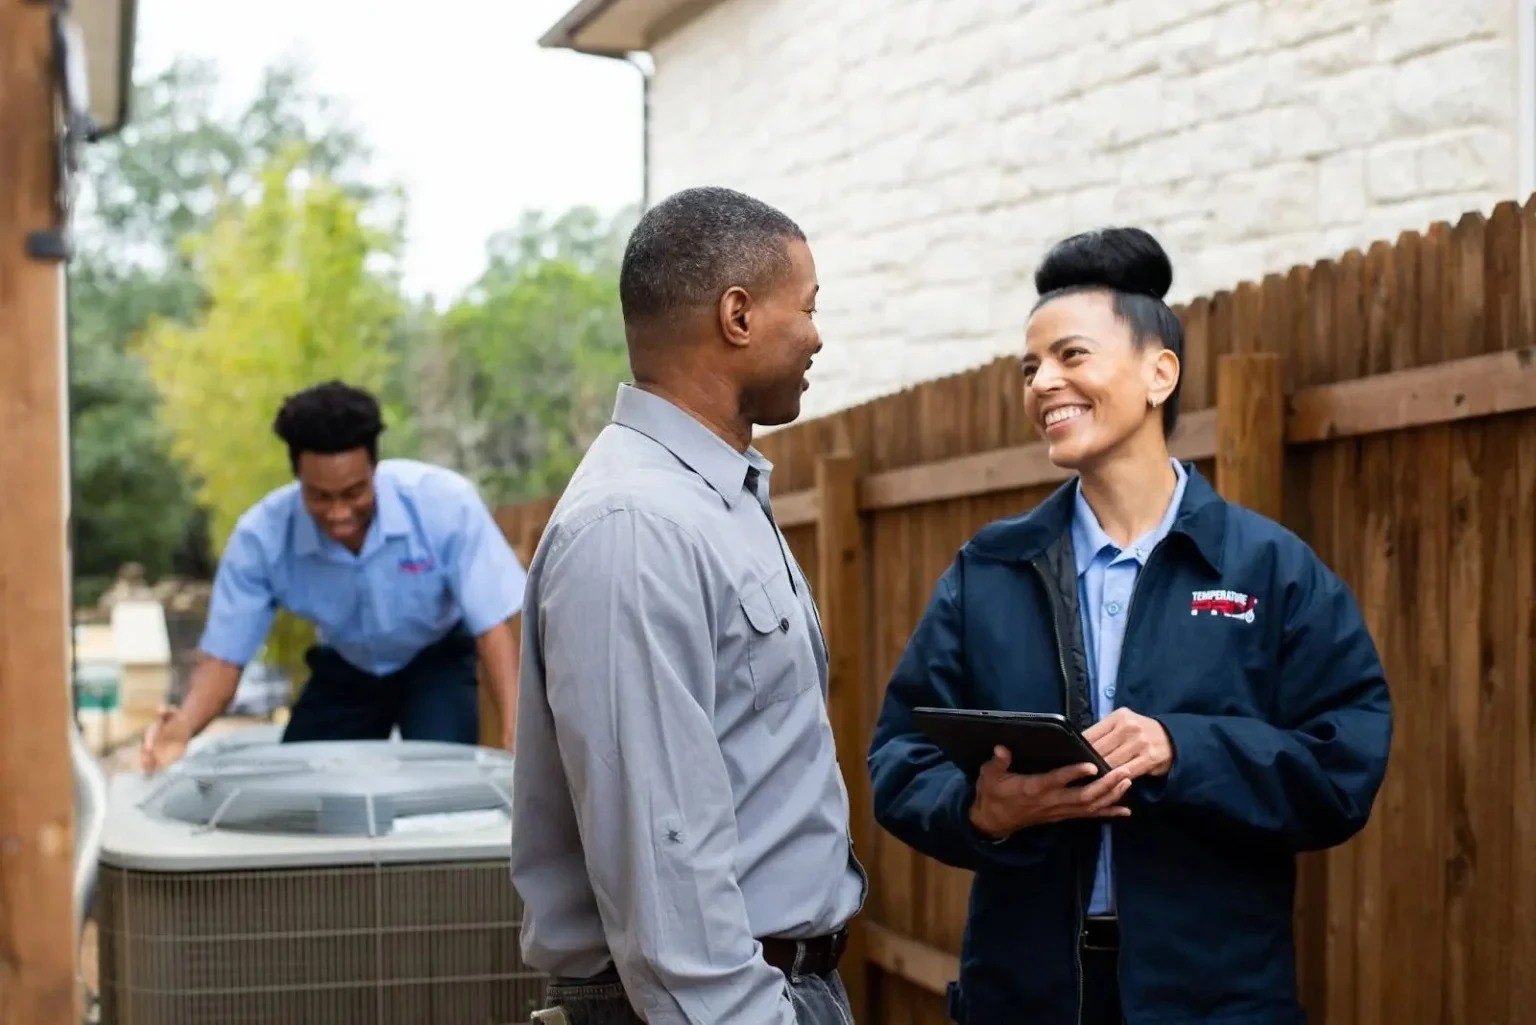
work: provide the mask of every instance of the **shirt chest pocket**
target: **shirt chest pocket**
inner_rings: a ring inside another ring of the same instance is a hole
[[[392,615],[402,622],[413,624],[432,624],[442,617],[444,607],[450,598],[445,577],[438,568],[430,567],[413,570],[403,568],[392,575],[393,579],[387,580],[382,589],[389,598]]]
[[[357,575],[348,567],[322,565],[317,567],[306,567],[304,572],[294,574],[292,578],[275,585],[274,590],[278,604],[298,616],[329,630],[345,629],[355,621],[362,603]]]
[[[747,624],[747,657],[755,708],[761,710],[775,703],[793,698],[816,686],[817,672],[806,616],[784,570],[762,583],[752,582],[744,587],[740,604]]]

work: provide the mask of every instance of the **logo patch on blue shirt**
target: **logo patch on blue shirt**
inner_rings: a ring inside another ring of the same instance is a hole
[[[430,570],[435,567],[433,561],[430,557],[418,559],[404,558],[400,559],[398,565],[402,571],[413,574],[419,574]]]

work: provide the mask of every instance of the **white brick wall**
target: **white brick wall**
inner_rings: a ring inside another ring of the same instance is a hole
[[[823,285],[820,320],[825,341],[804,412],[817,415],[1017,350],[1033,289],[1029,275],[1046,246],[1071,232],[1108,223],[1136,223],[1158,234],[1175,261],[1175,302],[1383,238],[1516,195],[1516,0],[724,0],[656,46],[652,101],[653,197],[698,183],[734,186],[782,207],[809,233]]]

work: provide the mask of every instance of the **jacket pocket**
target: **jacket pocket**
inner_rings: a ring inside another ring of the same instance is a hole
[[[781,571],[765,583],[749,585],[743,592],[740,602],[743,613],[750,627],[747,642],[747,657],[752,684],[755,708],[761,710],[777,702],[790,699],[813,687],[816,682],[815,660],[811,650],[804,614],[790,590],[786,573]]]

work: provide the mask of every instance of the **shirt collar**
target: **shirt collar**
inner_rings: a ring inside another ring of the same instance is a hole
[[[1079,576],[1086,572],[1097,556],[1107,548],[1117,553],[1121,550],[1106,534],[1083,495],[1080,480],[1074,495],[1074,513],[1071,527],[1076,569]],[[1182,465],[1176,460],[1170,460],[1177,477],[1176,486],[1168,506],[1160,523],[1146,534],[1134,541],[1130,547],[1140,553],[1140,561],[1144,561],[1151,548],[1171,531],[1180,508],[1188,477]]]
[[[409,516],[398,484],[390,474],[383,472],[382,466],[376,469],[374,481],[376,508],[376,523],[383,536],[388,537],[408,536],[411,532]]]
[[[612,418],[614,423],[636,431],[656,441],[697,474],[731,507],[742,494],[748,469],[755,468],[759,473],[761,495],[766,496],[768,479],[773,465],[755,449],[749,447],[745,453],[740,453],[688,413],[666,399],[628,384],[620,384]]]

